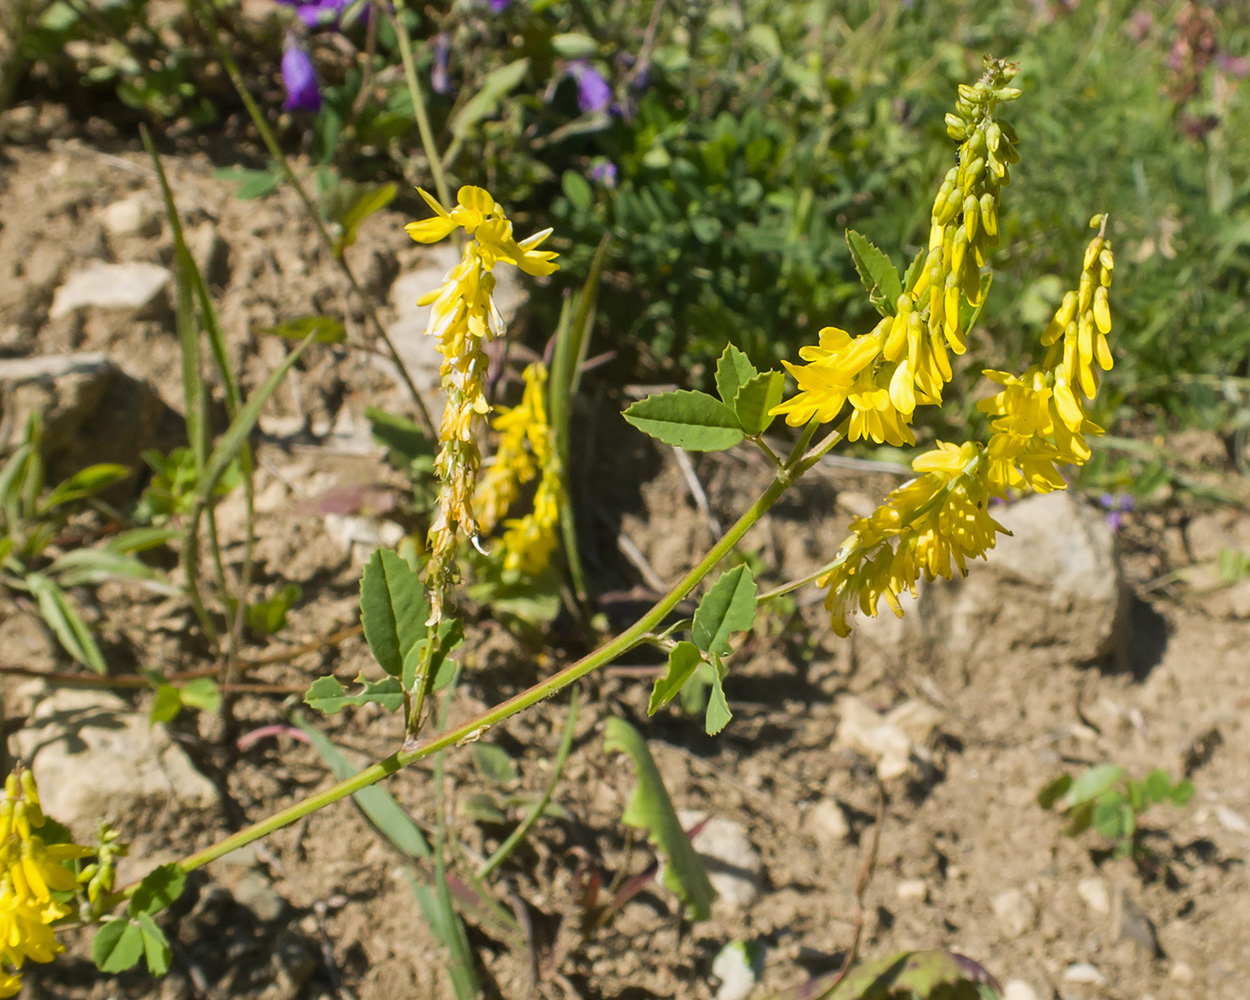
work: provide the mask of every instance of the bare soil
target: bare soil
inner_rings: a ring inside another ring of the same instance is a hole
[[[774,991],[837,968],[854,935],[856,877],[869,842],[879,793],[871,761],[835,744],[839,697],[852,692],[881,710],[917,698],[940,711],[939,729],[907,776],[888,782],[879,854],[868,897],[862,954],[873,957],[906,948],[953,948],[1042,997],[1240,1000],[1250,994],[1250,729],[1250,630],[1226,592],[1168,576],[1250,536],[1250,518],[1231,507],[1211,514],[1181,504],[1128,517],[1120,535],[1125,576],[1135,593],[1128,669],[1056,662],[1039,649],[978,668],[969,686],[942,688],[914,662],[871,669],[828,631],[817,593],[799,592],[792,617],[773,616],[737,658],[726,688],[735,719],[718,739],[703,735],[701,718],[669,712],[646,718],[651,653],[585,682],[574,750],[555,796],[568,818],[543,820],[493,880],[498,904],[519,917],[528,939],[513,943],[491,925],[469,922],[485,994],[500,997],[714,997],[711,960],[735,938],[764,946],[763,986]],[[176,951],[166,979],[96,974],[83,936],[69,938],[70,954],[25,974],[30,997],[450,998],[446,958],[423,922],[402,859],[348,803],[341,803],[193,876],[189,891],[163,919]],[[171,262],[171,241],[158,213],[140,232],[111,236],[100,221],[103,208],[140,191],[159,205],[157,184],[142,154],[123,142],[57,138],[0,148],[0,350],[7,358],[98,349],[180,409],[180,355],[168,297],[136,313],[88,310],[49,320],[52,294],[70,271],[91,260]],[[267,409],[258,443],[258,596],[295,581],[304,592],[280,638],[248,648],[248,659],[271,657],[353,627],[363,547],[342,542],[362,525],[325,518],[325,492],[349,484],[399,492],[405,486],[367,439],[366,405],[406,411],[407,402],[384,367],[368,351],[331,348],[311,352]],[[182,151],[166,161],[185,220],[203,253],[244,388],[255,388],[289,348],[253,331],[294,315],[324,311],[346,316],[353,343],[369,343],[361,312],[289,190],[255,203],[235,201],[207,152]],[[208,842],[332,782],[320,757],[286,731],[248,742],[260,728],[284,723],[310,679],[331,672],[348,681],[372,663],[358,635],[249,671],[249,680],[290,690],[237,697],[229,730],[213,716],[181,717],[175,736],[224,795],[221,816],[169,817],[153,829],[114,817],[135,846],[128,877]],[[671,583],[713,535],[678,466],[615,420],[616,399],[599,391],[579,423],[584,474],[575,479],[588,566],[614,625],[648,600],[648,574]],[[646,734],[677,808],[738,822],[762,858],[758,897],[747,906],[719,906],[709,922],[683,922],[675,899],[652,882],[601,926],[586,926],[580,904],[587,887],[645,872],[653,855],[619,820],[634,779],[624,759],[603,751],[602,722],[622,714]],[[1192,777],[1198,792],[1190,807],[1148,815],[1154,872],[1108,857],[1098,837],[1065,838],[1060,820],[1035,805],[1036,790],[1059,771],[1111,759],[1139,777],[1155,766]],[[882,494],[896,479],[833,469],[804,484],[749,536],[765,582],[797,578],[830,556],[848,520],[838,496]],[[96,591],[91,605],[113,670],[176,673],[206,666],[186,604],[110,583]],[[454,722],[525,687],[579,650],[574,630],[558,627],[550,643],[482,617],[464,651],[465,682],[448,710]],[[567,708],[557,699],[488,734],[519,766],[516,792],[544,788]],[[395,212],[370,218],[350,256],[368,292],[383,304],[391,281],[418,261]],[[0,612],[5,664],[29,670],[72,670],[19,595],[5,594]],[[728,523],[765,480],[762,463],[733,456],[695,463],[715,517]],[[402,736],[400,719],[364,707],[319,722],[359,762],[393,752]],[[434,768],[423,763],[390,780],[386,788],[432,833]],[[487,787],[465,750],[447,755],[447,794],[454,816]],[[461,818],[456,827],[469,862],[489,854],[518,817],[503,826]],[[5,677],[9,736],[38,696],[27,678]],[[228,561],[241,558],[242,509],[232,496],[221,511]],[[1121,931],[1139,909],[1158,936],[1153,950]],[[813,819],[835,801],[849,824],[844,837]],[[1233,483],[1218,446],[1211,452],[1210,479]],[[1093,964],[1101,982],[1072,981],[1074,964]],[[630,539],[642,558],[623,558],[617,534]]]

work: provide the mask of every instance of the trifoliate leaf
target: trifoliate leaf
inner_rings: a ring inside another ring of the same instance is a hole
[[[366,639],[374,656],[385,672],[393,677],[401,677],[405,657],[426,635],[430,610],[419,573],[391,550],[377,549],[366,566],[360,585],[360,601],[362,621]]]
[[[694,643],[702,650],[722,656],[730,651],[730,638],[733,633],[750,628],[755,618],[757,587],[748,567],[742,565],[725,572],[701,600],[693,620],[692,635]]]
[[[144,877],[130,898],[129,911],[133,917],[144,913],[154,914],[166,908],[180,896],[185,887],[186,875],[176,863],[170,863],[155,868]]]
[[[144,953],[143,935],[140,926],[126,918],[110,920],[101,925],[92,942],[92,959],[102,972],[118,973],[133,967]]]
[[[364,687],[360,693],[348,695],[337,679],[327,676],[315,680],[304,696],[304,702],[312,708],[327,714],[334,714],[349,705],[361,705],[371,702],[378,702],[386,711],[395,712],[403,703],[403,691],[397,678],[387,677],[377,682],[370,682],[362,676],[356,679]]]
[[[648,714],[652,715],[671,701],[694,673],[702,659],[702,653],[692,642],[681,641],[670,651],[667,671],[663,676],[656,679],[648,707]]]
[[[757,374],[742,385],[733,401],[734,412],[744,430],[749,434],[761,434],[769,427],[775,418],[770,411],[781,402],[784,390],[785,376],[777,370]]]
[[[869,292],[872,303],[883,315],[892,316],[897,312],[897,300],[902,293],[902,285],[897,270],[887,255],[863,236],[849,228],[846,232],[846,240],[854,264],[864,286]]]
[[[727,344],[717,363],[715,378],[717,389],[723,402],[732,407],[739,389],[758,374],[757,370],[750,361],[746,354],[732,344]]]
[[[705,718],[705,731],[710,737],[719,734],[732,718],[723,689],[723,679],[727,669],[714,654],[710,691]]]
[[[743,433],[733,412],[726,404],[706,393],[679,389],[674,392],[650,396],[634,404],[624,412],[625,419],[639,429],[665,443],[694,451],[715,451],[727,449],[741,442]]]
[[[144,955],[149,972],[154,976],[164,976],[168,970],[172,957],[172,951],[167,938],[149,914],[141,913],[138,918],[142,938]]]

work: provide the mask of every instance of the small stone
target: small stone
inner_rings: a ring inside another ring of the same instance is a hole
[[[919,879],[907,879],[899,882],[896,888],[896,896],[900,903],[924,903],[928,898],[928,888],[925,882]]]
[[[816,803],[807,810],[803,825],[807,833],[822,846],[835,849],[841,846],[850,834],[851,830],[842,807],[835,800],[825,799]]]
[[[907,734],[898,726],[891,723],[861,700],[853,696],[847,696],[839,701],[840,720],[837,732],[837,743],[860,751],[877,760],[877,774],[883,781],[904,775],[909,769],[912,743]]]
[[[1184,962],[1176,962],[1172,966],[1169,972],[1169,978],[1177,983],[1187,984],[1193,981],[1194,975],[1192,967]]]
[[[1158,954],[1159,948],[1155,928],[1149,917],[1142,908],[1122,886],[1117,886],[1111,917],[1111,925],[1112,939],[1117,942],[1131,941],[1152,958]]]
[[[1067,982],[1082,984],[1089,984],[1102,985],[1107,982],[1106,977],[1097,967],[1089,963],[1082,962],[1070,965],[1063,973],[1063,979]]]
[[[1217,821],[1224,829],[1234,833],[1244,834],[1250,831],[1250,824],[1241,815],[1225,805],[1217,805],[1214,810]]]
[[[171,274],[166,268],[147,262],[131,262],[115,264],[98,261],[74,273],[56,290],[49,314],[50,318],[57,319],[81,308],[88,307],[137,309],[151,302],[170,280]]]
[[[113,236],[124,236],[153,231],[157,218],[157,207],[151,198],[144,192],[138,192],[125,198],[110,204],[100,211],[100,220],[106,232]]]
[[[183,750],[171,740],[163,727],[150,725],[146,714],[132,710],[124,700],[105,692],[66,688],[49,692],[37,705],[27,726],[16,734],[20,756],[31,763],[45,812],[78,832],[91,831],[102,818],[121,824],[124,831],[144,830],[144,820],[167,814],[174,801],[183,811],[218,810],[221,802],[216,787],[192,765]]]
[[[331,515],[324,516],[325,531],[327,535],[341,546],[349,555],[353,563],[358,565],[367,562],[373,551],[380,547],[395,548],[404,537],[403,527],[392,521],[382,521],[372,518],[354,515]]]
[[[760,876],[763,868],[761,855],[751,842],[743,825],[726,817],[713,817],[706,821],[692,841],[692,845],[703,861],[710,881],[718,894],[718,904],[734,910],[743,910],[752,904],[759,895]],[[683,825],[694,825],[683,819]]]
[[[712,962],[711,974],[721,982],[715,995],[715,1000],[747,1000],[753,990],[757,980],[757,963],[752,961],[751,949],[744,941],[731,941],[720,950]]]
[[[1001,929],[1008,938],[1017,938],[1028,932],[1035,924],[1037,917],[1037,911],[1033,902],[1021,889],[1013,888],[998,894],[992,902],[992,907]]]
[[[1038,993],[1029,983],[1018,979],[1013,979],[1006,982],[1002,996],[1002,1000],[1038,1000]]]
[[[252,871],[245,874],[231,889],[231,893],[236,902],[253,912],[261,923],[271,923],[281,917],[286,907],[286,901],[259,872]]]
[[[1110,895],[1104,880],[1094,877],[1079,880],[1077,887],[1077,892],[1092,912],[1099,914],[1106,914],[1110,912],[1111,904]]]
[[[1230,587],[1225,596],[1231,616],[1238,619],[1245,619],[1250,618],[1250,577],[1239,581]]]

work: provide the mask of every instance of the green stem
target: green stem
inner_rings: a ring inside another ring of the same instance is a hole
[[[203,0],[186,0],[193,16],[198,15],[204,25],[230,79],[270,155],[279,166],[287,182],[293,187],[314,224],[321,240],[347,278],[377,336],[383,343],[413,401],[416,410],[427,433],[432,437],[437,437],[437,429],[403,359],[382,324],[370,297],[363,290],[346,259],[338,254],[322,214],[303,186],[264,118],[237,66],[221,38],[213,11]]]
[[[427,106],[416,74],[409,34],[402,20],[404,8],[403,0],[399,0],[394,13],[389,16],[397,37],[406,83],[412,100],[414,112],[423,147],[439,202],[450,209],[452,203],[441,159],[438,154],[428,116]]]
[[[477,879],[483,880],[499,867],[518,844],[522,842],[532,827],[542,815],[551,799],[572,746],[579,701],[578,689],[573,690],[560,743],[553,763],[551,776],[542,796],[525,818],[512,832],[477,872]]]
[[[643,641],[732,549],[815,460],[811,457],[793,461],[779,471],[773,482],[727,532],[675,586],[628,630],[578,661],[511,698],[441,734],[410,745],[332,787],[311,796],[180,861],[182,871],[192,871],[377,782],[411,764],[447,748],[478,740],[492,727],[563,690],[590,673],[610,663]],[[805,445],[815,431],[814,423],[805,432],[799,443]],[[122,891],[125,896],[134,891],[133,886]],[[830,437],[840,439],[840,430]]]

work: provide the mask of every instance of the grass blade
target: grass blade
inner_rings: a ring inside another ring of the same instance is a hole
[[[67,652],[76,660],[102,675],[107,673],[107,666],[90,630],[74,608],[68,597],[60,587],[41,573],[29,573],[24,581],[37,599],[41,615]]]

